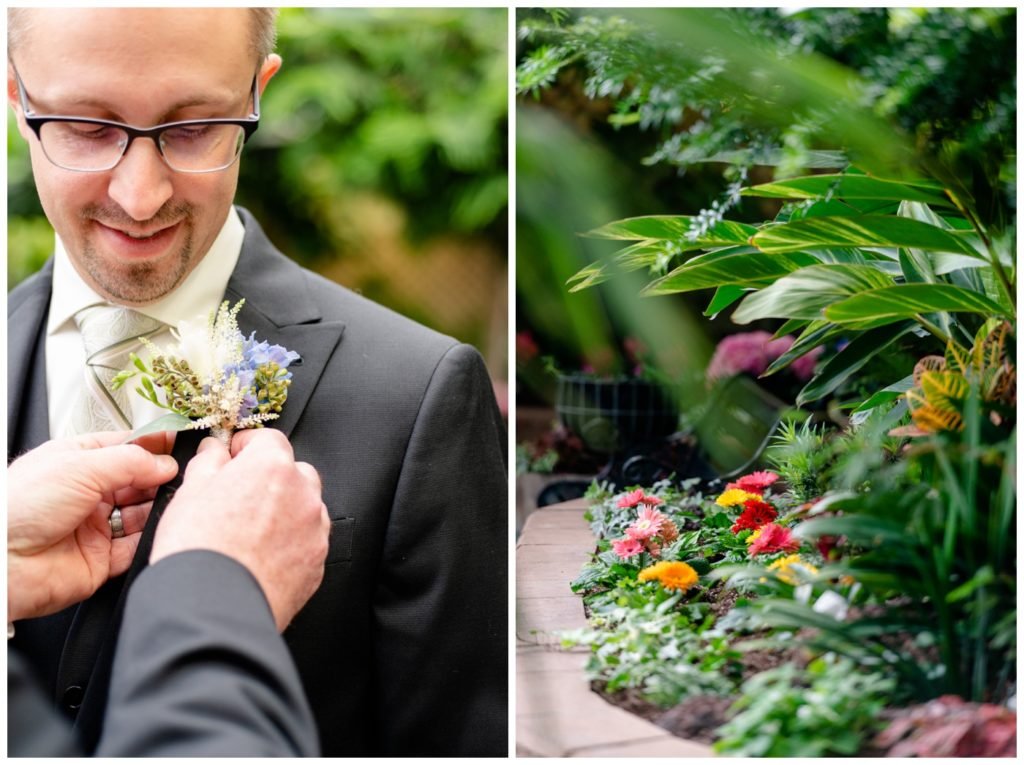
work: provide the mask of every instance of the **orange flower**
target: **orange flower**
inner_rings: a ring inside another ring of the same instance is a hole
[[[684,592],[698,583],[698,576],[695,570],[686,563],[677,561],[660,561],[640,571],[638,578],[640,582],[657,581],[666,589],[673,589]]]

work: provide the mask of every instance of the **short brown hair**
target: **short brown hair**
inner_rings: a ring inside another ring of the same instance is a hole
[[[276,24],[277,10],[273,8],[250,8],[251,31],[250,43],[258,66],[273,52],[276,41]],[[8,8],[8,55],[10,56],[23,42],[31,25],[30,8]]]
[[[276,42],[276,24],[277,10],[273,8],[250,8],[252,27],[251,45],[256,55],[257,66],[261,64],[274,50]]]

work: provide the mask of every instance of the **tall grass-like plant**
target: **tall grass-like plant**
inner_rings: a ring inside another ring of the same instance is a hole
[[[827,471],[831,458],[823,426],[815,426],[808,419],[802,425],[790,420],[782,423],[765,455],[767,461],[790,488],[790,494],[798,501],[806,502],[817,498],[825,491]]]
[[[966,401],[963,433],[944,433],[914,442],[900,460],[865,463],[855,455],[844,462],[835,479],[839,487],[818,504],[833,516],[808,519],[797,527],[796,536],[815,541],[823,536],[846,538],[839,562],[822,568],[817,583],[826,587],[838,577],[853,577],[860,593],[855,602],[862,612],[844,622],[821,616],[800,603],[769,598],[757,602],[756,608],[770,625],[789,628],[812,627],[818,631],[809,641],[819,648],[847,655],[868,667],[887,666],[901,677],[900,691],[920,701],[949,692],[974,701],[1005,701],[1012,691],[1015,674],[1015,641],[1009,637],[1016,623],[1015,429],[998,443],[986,443],[981,437],[983,417],[977,392]],[[880,428],[873,449],[883,455]]]

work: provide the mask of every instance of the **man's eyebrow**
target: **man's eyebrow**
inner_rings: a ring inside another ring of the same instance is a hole
[[[59,110],[31,97],[29,105],[37,115],[53,115],[86,116],[76,115],[75,111],[79,109],[93,109],[102,112],[119,121],[126,122],[120,112],[109,103],[101,99],[97,99],[83,95],[75,95],[65,100],[61,99],[64,105]],[[234,105],[226,100],[210,95],[196,95],[183,98],[169,106],[159,118],[157,122],[163,122],[171,115],[187,108],[202,106],[227,109]]]

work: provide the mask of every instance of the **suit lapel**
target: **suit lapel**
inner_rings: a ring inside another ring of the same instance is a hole
[[[246,301],[238,317],[240,327],[247,337],[254,330],[258,339],[281,345],[300,354],[301,360],[289,367],[294,376],[280,418],[268,424],[289,436],[299,420],[344,331],[344,323],[323,321],[309,290],[307,274],[297,265],[276,250],[247,211],[239,208],[246,231],[241,257],[227,287],[225,298],[233,303],[242,298]]]
[[[8,297],[8,460],[27,450],[39,445],[49,439],[48,401],[46,391],[45,329],[51,295],[53,262],[51,258],[32,280],[22,285]]]

